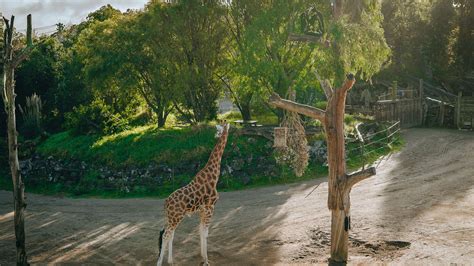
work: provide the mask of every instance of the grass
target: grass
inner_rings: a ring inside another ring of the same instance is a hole
[[[157,129],[156,126],[142,126],[116,134],[107,136],[74,136],[67,132],[63,132],[52,136],[37,149],[40,154],[84,160],[84,161],[95,162],[114,167],[141,166],[148,164],[151,160],[160,163],[174,164],[180,161],[186,161],[194,159],[203,159],[208,153],[215,140],[213,136],[214,132],[211,128],[203,127],[162,129]]]
[[[262,114],[256,113],[258,114],[252,114],[252,120],[256,120],[258,124],[265,125],[278,125],[278,118],[275,114],[271,113],[260,113]],[[219,119],[224,119],[229,121],[242,120],[242,117],[239,111],[230,111],[229,112],[219,115]]]
[[[60,182],[36,181],[25,178],[27,192],[75,197],[125,198],[132,197],[166,197],[173,191],[187,183],[193,178],[195,170],[177,173],[173,172],[172,176],[163,178],[158,185],[152,178],[130,183],[118,179],[111,182],[101,177],[97,167],[106,166],[116,169],[123,169],[131,167],[145,167],[152,162],[173,167],[182,164],[188,164],[205,163],[215,143],[214,133],[215,129],[210,126],[199,126],[195,127],[158,129],[154,126],[141,126],[120,133],[107,136],[74,136],[67,132],[56,134],[50,137],[38,147],[37,151],[45,157],[52,156],[66,160],[78,160],[87,162],[90,167],[76,183]],[[326,176],[328,169],[320,163],[311,161],[307,170],[302,177],[296,177],[289,167],[282,166],[275,164],[272,154],[271,143],[263,137],[238,135],[234,133],[230,135],[222,165],[231,165],[234,160],[242,160],[240,173],[224,174],[220,179],[219,191],[228,191],[272,185],[291,183]],[[354,150],[348,153],[347,163],[349,170],[355,170],[363,165],[372,163],[379,157],[399,148],[403,145],[403,141],[397,140],[392,143],[391,148],[384,145],[371,145],[366,151],[372,151],[367,155],[362,157],[357,143],[351,143],[347,144],[347,150]],[[11,190],[11,179],[8,174],[0,172],[0,189]],[[272,169],[273,174],[267,174],[261,169],[263,165]],[[323,135],[311,137],[310,142],[323,138]],[[349,120],[351,124],[356,122]]]

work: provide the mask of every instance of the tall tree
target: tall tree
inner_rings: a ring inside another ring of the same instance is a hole
[[[191,123],[195,123],[216,118],[217,113],[217,100],[222,90],[222,83],[216,75],[217,70],[221,65],[224,59],[224,43],[227,32],[223,19],[225,9],[221,0],[200,1],[190,0],[180,0],[166,6],[166,19],[163,27],[171,30],[171,54],[178,75],[176,79],[176,90],[179,98],[173,102],[180,115]]]
[[[233,100],[240,112],[243,120],[251,120],[251,103],[253,98],[259,91],[259,84],[251,76],[246,56],[248,53],[250,42],[247,41],[246,34],[248,29],[267,3],[264,1],[240,0],[236,0],[231,2],[226,9],[225,22],[229,32],[229,42],[227,51],[227,58],[225,67],[223,67],[219,77],[229,92]]]
[[[423,52],[423,46],[426,42],[426,31],[428,16],[428,7],[426,1],[398,0],[389,1],[387,0],[382,2],[382,12],[384,17],[383,24],[386,39],[388,44],[392,50],[391,65],[391,73],[400,74],[404,74],[409,73],[415,76],[431,76],[430,70]]]
[[[457,23],[459,30],[455,47],[456,53],[456,63],[461,73],[466,74],[474,71],[474,33],[474,4],[472,0],[456,0],[455,3],[457,7],[458,13],[459,11]]]
[[[4,25],[2,25],[3,45],[2,64],[3,62],[3,73],[0,88],[5,110],[7,114],[7,129],[9,156],[9,161],[13,185],[14,207],[14,222],[16,241],[16,265],[28,265],[25,242],[24,213],[26,206],[26,201],[24,193],[24,184],[21,176],[18,157],[18,144],[16,122],[15,100],[16,96],[14,86],[15,88],[14,72],[16,67],[24,60],[25,60],[31,51],[32,43],[32,26],[31,15],[27,16],[27,46],[20,51],[14,46],[14,16],[9,20],[3,17]]]
[[[17,95],[17,103],[22,106],[25,106],[26,98],[36,92],[46,104],[44,109],[47,127],[52,128],[51,121],[53,121],[58,110],[55,105],[57,102],[55,92],[57,92],[58,83],[61,73],[59,67],[63,51],[62,44],[53,36],[42,36],[35,40],[36,44],[32,50],[28,60],[21,64],[15,72],[15,83]],[[23,128],[22,120],[19,127]]]
[[[308,81],[307,77],[312,75],[312,71],[306,71],[312,66],[312,60],[315,56],[315,44],[299,44],[289,40],[289,36],[292,30],[299,26],[300,14],[310,7],[312,1],[301,0],[295,1],[242,1],[233,1],[230,8],[229,23],[234,42],[237,48],[234,53],[234,70],[237,74],[236,77],[244,84],[241,94],[243,99],[253,97],[253,93],[265,90],[275,91],[282,95],[290,95],[290,84],[296,90],[305,86],[317,86],[314,82]],[[283,120],[283,112],[275,110],[280,119]]]
[[[83,70],[85,74],[85,78],[99,97],[103,98],[107,104],[114,106],[115,111],[122,112],[131,103],[130,99],[135,99],[141,96],[152,111],[157,115],[158,127],[163,127],[172,108],[173,86],[173,78],[177,74],[167,52],[169,48],[168,41],[170,37],[166,35],[168,31],[163,26],[162,3],[152,8],[148,7],[144,13],[131,12],[117,15],[104,21],[95,23],[87,30],[82,33],[76,46],[79,57],[84,65]]]
[[[454,60],[451,47],[454,43],[454,33],[456,14],[455,8],[452,0],[438,0],[432,4],[430,20],[427,26],[427,32],[429,37],[427,38],[425,54],[429,61],[430,66],[432,70],[434,78],[442,81],[447,79],[450,65],[452,64]]]

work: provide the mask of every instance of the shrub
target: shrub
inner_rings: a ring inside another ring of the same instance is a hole
[[[74,107],[72,112],[66,114],[66,128],[71,130],[72,134],[110,134],[117,133],[129,128],[128,121],[119,114],[112,112],[111,108],[105,104],[102,100],[97,99],[88,105],[81,105],[77,107]]]
[[[7,169],[8,163],[8,146],[6,140],[6,138],[0,137],[0,171],[3,169]]]
[[[23,122],[20,128],[20,131],[25,138],[33,138],[39,136],[42,132],[41,120],[42,118],[42,102],[40,97],[35,93],[31,96],[26,98],[26,104],[24,108],[20,105],[19,110],[22,116]]]

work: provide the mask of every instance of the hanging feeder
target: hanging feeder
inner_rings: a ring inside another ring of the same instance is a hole
[[[287,148],[287,142],[288,128],[286,127],[275,127],[274,130],[274,143],[273,147],[278,148]]]

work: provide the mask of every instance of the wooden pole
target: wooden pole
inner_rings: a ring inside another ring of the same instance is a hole
[[[456,108],[456,125],[459,130],[461,127],[461,111],[462,91],[459,91],[458,94]]]
[[[3,73],[1,89],[5,110],[7,114],[7,128],[9,155],[9,161],[13,185],[14,211],[14,224],[16,240],[16,265],[28,265],[26,251],[25,241],[24,214],[26,206],[26,200],[24,192],[24,184],[22,180],[19,164],[18,155],[18,145],[16,124],[15,103],[16,95],[14,89],[14,71],[16,66],[27,57],[31,49],[31,15],[29,15],[27,26],[27,43],[27,47],[21,51],[18,55],[14,56],[13,47],[14,15],[9,22],[6,18],[3,18],[5,26],[4,33]]]
[[[328,103],[325,111],[309,106],[282,99],[277,94],[273,94],[269,100],[272,105],[289,111],[296,112],[312,117],[321,121],[325,128],[328,151],[328,164],[329,168],[328,183],[328,207],[332,214],[331,225],[331,256],[330,261],[335,262],[346,262],[348,258],[348,233],[350,229],[350,192],[353,186],[359,182],[376,174],[375,168],[371,167],[361,171],[351,174],[346,174],[344,127],[345,101],[347,93],[355,83],[355,79],[353,75],[349,74],[342,87],[335,89],[329,88],[327,83],[321,83],[328,99]]]
[[[419,124],[422,125],[424,124],[424,98],[423,83],[423,79],[420,79],[419,82],[419,109],[420,107],[419,114],[420,114],[419,119]]]
[[[440,105],[439,120],[439,126],[443,126],[444,122],[444,118],[445,108],[444,102],[441,101],[439,104]]]
[[[393,101],[397,99],[397,94],[398,86],[397,81],[393,81],[392,85],[391,94],[391,100]]]

